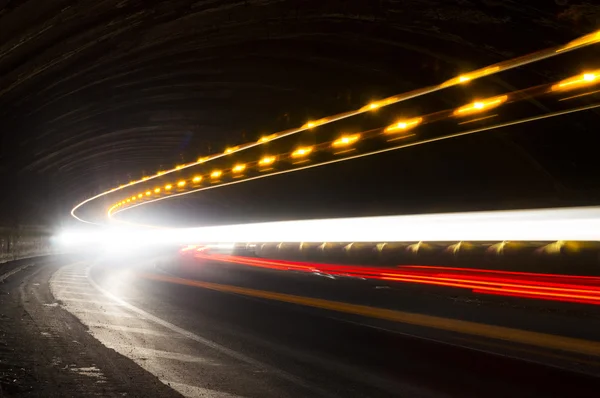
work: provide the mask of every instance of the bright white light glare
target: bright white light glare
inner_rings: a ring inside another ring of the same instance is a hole
[[[209,243],[215,244],[251,242],[400,242],[431,241],[435,242],[456,241],[554,241],[563,240],[586,241],[600,241],[600,207],[582,207],[574,208],[436,214],[291,221],[175,229],[110,229],[84,233],[63,233],[58,240],[69,246],[90,244],[102,246],[112,250],[131,250],[150,245],[163,244],[175,244],[179,245]],[[222,247],[229,248],[230,244]]]

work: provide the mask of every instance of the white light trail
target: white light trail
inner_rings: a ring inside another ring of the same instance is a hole
[[[79,246],[89,244],[121,248],[125,244],[132,248],[160,244],[242,243],[247,242],[415,242],[419,241],[442,242],[473,241],[600,241],[600,207],[569,208],[434,214],[290,221],[175,229],[108,229],[90,233],[63,233],[58,240],[67,246]]]

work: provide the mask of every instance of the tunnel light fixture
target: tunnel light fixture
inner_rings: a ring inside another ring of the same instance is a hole
[[[276,156],[264,156],[263,158],[259,160],[259,166],[264,167],[271,166],[276,160],[277,159]]]
[[[600,83],[600,70],[595,70],[597,71],[588,72],[563,80],[556,84],[551,87],[551,91],[565,91],[578,88],[596,84]]]
[[[555,51],[558,52],[556,53],[569,50],[577,47],[596,43],[600,41],[600,31],[598,31],[593,33],[585,35],[568,43],[564,46]]]
[[[358,133],[354,134],[348,135],[344,135],[332,143],[332,147],[337,148],[349,146],[353,144],[359,140],[361,135]]]
[[[499,106],[504,103],[508,100],[508,95],[502,95],[482,100],[478,100],[457,109],[453,112],[453,116],[467,116],[475,113],[484,112],[488,110]]]
[[[244,164],[236,164],[232,169],[233,172],[235,173],[239,173],[243,172],[246,168],[246,165]]]
[[[467,83],[475,79],[480,78],[484,76],[493,74],[499,71],[501,67],[498,65],[494,66],[488,67],[471,72],[464,74],[462,74],[445,82],[441,84],[441,87],[446,87],[453,86],[457,84],[462,84]]]
[[[313,151],[313,147],[308,146],[306,147],[301,147],[292,152],[291,157],[294,158],[299,158],[307,156]]]
[[[277,137],[277,134],[269,134],[271,135],[266,135],[261,137],[258,141],[258,143],[264,143],[272,140]]]
[[[417,126],[422,123],[423,119],[421,117],[417,117],[411,119],[401,120],[385,128],[384,131],[385,133],[392,134],[407,131]]]

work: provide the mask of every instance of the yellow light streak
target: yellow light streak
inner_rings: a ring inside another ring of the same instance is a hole
[[[420,117],[413,118],[399,121],[391,125],[384,129],[384,132],[389,134],[393,133],[397,133],[407,131],[421,124],[423,119]]]
[[[311,147],[303,147],[296,149],[291,155],[292,158],[298,158],[303,157],[308,155],[312,152],[313,148]]]
[[[276,157],[274,156],[265,156],[259,161],[259,165],[264,167],[272,165],[276,160]]]
[[[239,173],[243,172],[246,168],[246,165],[244,164],[239,164],[235,166],[234,166],[232,170],[235,173]]]
[[[556,84],[551,87],[551,91],[565,91],[578,88],[600,83],[600,70],[595,70],[597,71],[588,72],[563,80]]]
[[[583,36],[568,43],[562,47],[557,50],[556,49],[556,53],[562,52],[568,50],[578,47],[592,44],[600,42],[600,31],[598,31],[593,33]]]
[[[454,116],[465,116],[470,115],[474,113],[484,112],[488,110],[499,106],[508,100],[508,95],[504,95],[500,96],[494,97],[487,99],[475,101],[471,103],[456,109],[453,113]]]
[[[348,146],[353,144],[360,139],[360,135],[358,132],[357,134],[347,135],[345,135],[336,140],[332,143],[332,147],[343,147]]]

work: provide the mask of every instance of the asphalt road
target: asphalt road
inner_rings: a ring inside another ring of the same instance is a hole
[[[164,269],[153,269],[152,263],[136,261],[77,261],[61,259],[56,261],[39,262],[12,275],[3,287],[6,294],[1,296],[3,335],[12,352],[3,352],[0,358],[22,382],[12,382],[6,377],[2,392],[7,396],[124,396],[272,397],[497,396],[596,396],[600,380],[591,376],[542,364],[539,348],[523,347],[518,350],[527,361],[513,359],[515,345],[388,322],[269,299],[253,297],[140,277],[140,272],[164,276]],[[451,315],[457,317],[462,312],[480,323],[479,313],[491,318],[524,313],[536,314],[545,329],[568,318],[574,336],[582,338],[596,330],[598,320],[578,307],[541,312],[539,308],[518,309],[479,301],[457,300],[456,292],[409,287],[369,286],[365,288],[360,281],[333,282],[327,278],[275,273],[247,272],[235,267],[206,266],[202,271],[179,276],[226,284],[348,302],[365,301],[369,305],[380,305],[382,300],[401,300],[414,311],[418,309],[433,313],[458,305]],[[542,359],[558,358],[574,367],[586,362],[585,371],[596,369],[594,358],[574,358],[564,353],[552,352]],[[512,327],[518,326],[520,316],[512,319]],[[509,356],[491,354],[492,348]]]

